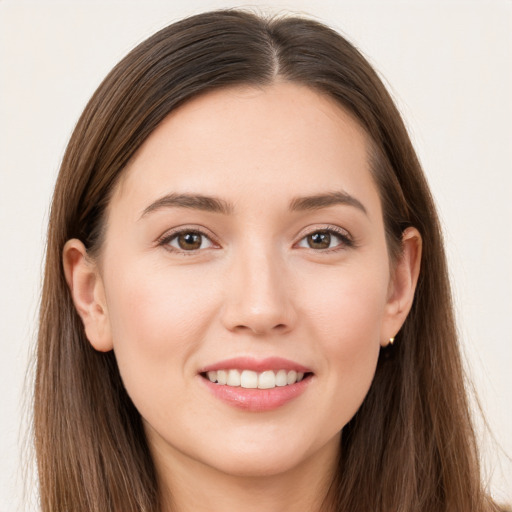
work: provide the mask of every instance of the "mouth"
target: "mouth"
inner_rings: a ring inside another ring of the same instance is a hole
[[[247,369],[229,369],[225,369],[213,370],[201,373],[201,376],[213,383],[224,386],[239,387],[246,389],[260,389],[264,390],[273,389],[279,387],[291,386],[311,377],[313,372],[305,372],[293,370],[280,369],[276,371],[272,370],[267,370],[260,372]]]
[[[206,387],[214,396],[230,406],[246,411],[261,412],[274,410],[301,396],[313,381],[314,373],[308,368],[289,360],[280,358],[270,358],[259,360],[249,357],[241,357],[218,362],[200,369],[199,376]]]

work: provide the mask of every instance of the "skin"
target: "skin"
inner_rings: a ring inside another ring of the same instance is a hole
[[[403,255],[393,268],[388,257],[379,195],[369,170],[367,136],[354,119],[332,100],[302,85],[278,83],[262,88],[241,87],[212,92],[195,99],[171,113],[148,138],[123,173],[108,208],[106,240],[98,260],[89,258],[81,241],[69,240],[62,254],[67,280],[91,344],[99,351],[114,350],[126,389],[142,416],[164,495],[173,494],[174,510],[320,510],[336,464],[341,429],[355,414],[370,387],[381,348],[398,332],[411,306],[419,270],[421,239],[414,227],[403,233]],[[244,411],[228,405],[208,392],[198,371],[204,366],[235,356],[286,357],[311,369],[313,374],[303,394],[275,410],[262,412]],[[163,195],[184,193],[214,196],[232,205],[232,212],[225,213],[180,207],[162,207],[143,212]],[[342,191],[358,200],[365,210],[353,204],[335,204],[320,208],[290,211],[290,204],[295,198]],[[176,227],[205,232],[200,249],[179,249],[178,238],[162,241]],[[317,248],[306,236],[335,227],[345,238],[332,234],[329,249]]]

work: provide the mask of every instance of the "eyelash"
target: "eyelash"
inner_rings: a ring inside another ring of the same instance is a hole
[[[213,237],[201,229],[195,228],[181,228],[176,230],[169,233],[164,234],[157,242],[158,245],[163,247],[167,250],[178,255],[189,256],[195,255],[200,249],[189,250],[185,250],[173,247],[170,245],[171,241],[178,238],[180,235],[189,234],[198,235],[201,237],[205,238],[214,246],[218,244]]]
[[[305,249],[309,249],[316,252],[325,253],[334,253],[339,251],[344,250],[355,247],[355,243],[353,239],[347,231],[337,226],[331,225],[326,226],[309,231],[301,237],[298,243],[302,242],[304,240],[309,236],[321,233],[329,234],[331,236],[333,235],[340,240],[340,243],[334,247],[330,248],[322,249],[316,249],[309,247],[305,247]]]
[[[318,249],[303,247],[309,249],[315,252],[326,253],[332,253],[349,248],[355,247],[354,241],[346,230],[333,225],[329,225],[309,231],[302,236],[298,242],[293,245],[296,246],[309,236],[321,233],[327,234],[331,236],[333,235],[340,240],[339,244],[332,248]],[[158,245],[165,247],[168,251],[185,256],[196,255],[201,248],[197,249],[187,250],[179,249],[171,246],[170,243],[181,235],[187,234],[198,235],[207,239],[214,246],[218,244],[213,237],[202,230],[197,228],[183,228],[163,235],[157,242]]]

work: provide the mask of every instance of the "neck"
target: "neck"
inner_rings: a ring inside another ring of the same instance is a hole
[[[337,465],[339,440],[337,436],[320,450],[297,466],[276,474],[248,475],[227,474],[172,450],[163,452],[153,445],[152,449],[162,494],[163,512],[217,512],[229,510],[244,510],[244,512],[290,512],[298,510],[307,510],[311,512],[329,512],[333,510],[328,501],[329,490]]]

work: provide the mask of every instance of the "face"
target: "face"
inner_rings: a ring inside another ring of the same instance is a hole
[[[126,389],[142,417],[152,450],[165,460],[186,459],[230,474],[265,475],[286,471],[310,460],[336,452],[341,430],[359,408],[372,382],[380,348],[399,328],[379,197],[369,169],[367,136],[357,123],[332,100],[303,86],[282,83],[262,88],[239,87],[206,94],[174,111],[149,137],[127,167],[109,204],[106,237],[99,262],[105,323],[102,350],[113,348]]]

